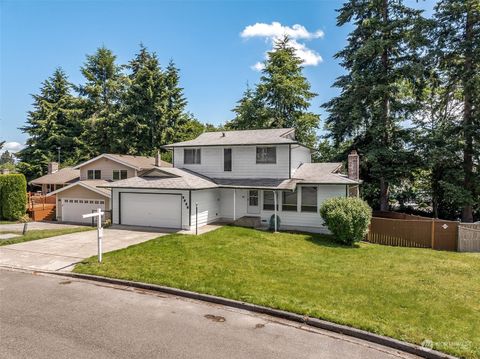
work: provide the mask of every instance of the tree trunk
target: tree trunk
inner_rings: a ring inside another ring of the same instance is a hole
[[[383,211],[389,211],[389,186],[384,177],[382,176],[380,179],[380,210]]]
[[[469,84],[473,75],[472,70],[472,50],[470,46],[466,51],[463,82],[464,94],[463,130],[464,138],[464,154],[463,159],[464,181],[464,187],[472,197],[474,194],[473,157],[473,122],[471,86]],[[472,47],[473,38],[473,21],[470,8],[467,14],[465,33],[465,41]],[[473,222],[473,209],[470,201],[466,203],[465,202],[462,213],[462,222]]]

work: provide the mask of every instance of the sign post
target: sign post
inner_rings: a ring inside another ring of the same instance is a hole
[[[102,220],[102,215],[104,215],[104,211],[103,213],[99,207],[96,212],[85,214],[82,217],[84,218],[97,217],[97,236],[98,256],[98,262],[101,263],[102,261],[102,245],[103,233]]]

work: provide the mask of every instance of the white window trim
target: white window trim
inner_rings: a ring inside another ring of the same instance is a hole
[[[256,146],[255,149],[255,163],[258,165],[276,165],[277,163],[277,146]],[[259,148],[274,148],[275,150],[275,162],[258,162],[257,156],[257,152]]]

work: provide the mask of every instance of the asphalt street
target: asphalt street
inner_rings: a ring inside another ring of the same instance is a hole
[[[154,292],[56,276],[0,269],[0,358],[7,358],[328,358],[413,358],[414,356],[367,342],[260,314]]]

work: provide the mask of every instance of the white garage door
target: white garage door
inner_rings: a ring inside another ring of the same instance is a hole
[[[139,193],[121,193],[120,206],[120,223],[124,225],[145,226],[154,227],[177,228],[181,228],[181,196],[177,194],[161,194]]]
[[[90,213],[100,208],[103,210],[105,209],[105,200],[94,199],[64,198],[62,201],[62,221],[71,222],[82,223],[86,223],[90,224],[93,220],[90,218],[82,218],[83,213],[84,214]]]

